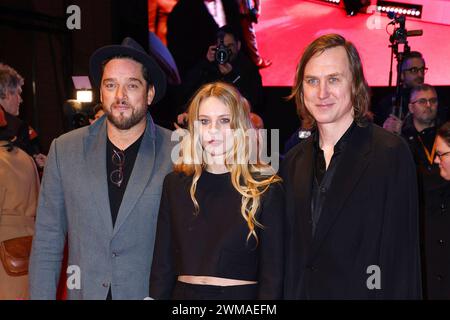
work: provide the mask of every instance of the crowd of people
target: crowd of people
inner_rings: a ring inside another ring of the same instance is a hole
[[[184,73],[184,103],[177,130],[171,131],[155,124],[148,109],[165,97],[167,76],[156,61],[132,38],[125,38],[121,44],[101,47],[92,54],[89,64],[91,79],[100,92],[100,101],[91,124],[64,134],[53,140],[47,157],[33,147],[29,127],[18,116],[24,79],[11,66],[0,65],[0,299],[56,299],[60,273],[74,272],[71,285],[66,288],[68,299],[201,299],[289,299],[450,299],[449,201],[450,197],[450,124],[446,107],[440,105],[436,89],[425,81],[425,59],[419,52],[411,52],[402,62],[403,112],[399,115],[391,115],[392,103],[384,103],[371,110],[369,89],[358,50],[352,42],[337,34],[321,35],[306,47],[299,61],[290,99],[295,101],[301,122],[278,169],[261,157],[261,123],[254,112],[261,98],[261,80],[255,58],[241,50],[241,37],[230,25],[222,25],[214,31],[214,42],[203,48],[200,57]],[[221,45],[229,56],[226,62],[218,64],[216,54]],[[197,2],[180,0],[171,11],[181,15],[180,7],[192,5]],[[237,2],[218,1],[226,13]],[[68,270],[61,269],[67,240]],[[169,15],[167,38],[170,49],[171,36]],[[44,166],[42,182],[37,172]]]

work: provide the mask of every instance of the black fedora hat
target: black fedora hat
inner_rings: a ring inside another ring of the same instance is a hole
[[[148,71],[149,76],[155,88],[155,95],[152,104],[157,103],[164,96],[166,89],[166,76],[156,61],[146,53],[146,52],[134,39],[127,37],[122,41],[121,45],[113,45],[101,47],[94,52],[90,58],[90,76],[95,86],[99,86],[102,78],[102,64],[107,60],[117,56],[128,56],[143,64]]]

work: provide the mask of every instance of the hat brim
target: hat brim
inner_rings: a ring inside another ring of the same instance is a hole
[[[100,48],[94,52],[90,59],[90,76],[95,86],[100,87],[100,83],[102,78],[102,64],[107,60],[117,56],[128,56],[136,60],[144,65],[148,71],[149,76],[155,88],[155,95],[151,104],[154,104],[160,101],[164,95],[166,90],[166,76],[155,60],[145,53],[134,49],[133,48],[120,45],[111,45]]]

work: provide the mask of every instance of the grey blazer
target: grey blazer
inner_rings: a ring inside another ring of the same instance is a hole
[[[105,116],[89,127],[84,127],[63,135],[53,141],[48,157],[39,197],[35,235],[33,243],[30,265],[30,287],[31,299],[55,299],[63,256],[65,237],[68,236],[68,278],[70,285],[67,291],[67,299],[105,299],[110,286],[113,299],[143,299],[149,295],[149,277],[152,260],[156,225],[163,180],[172,167],[170,156],[173,144],[170,138],[170,131],[155,125],[148,113],[147,125],[135,164],[127,186],[114,228],[113,229],[109,201],[106,162],[106,146],[107,138]]]

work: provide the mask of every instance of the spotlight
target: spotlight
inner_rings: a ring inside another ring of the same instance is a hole
[[[76,100],[80,102],[88,103],[92,102],[92,91],[90,90],[77,90],[76,95],[77,93],[77,98]]]
[[[405,15],[411,16],[417,18],[421,18],[422,10],[422,5],[418,4],[407,3],[391,1],[379,0],[377,2],[377,6],[380,8],[379,11],[389,13],[387,12],[392,12],[400,14]],[[382,9],[385,8],[385,10]]]

